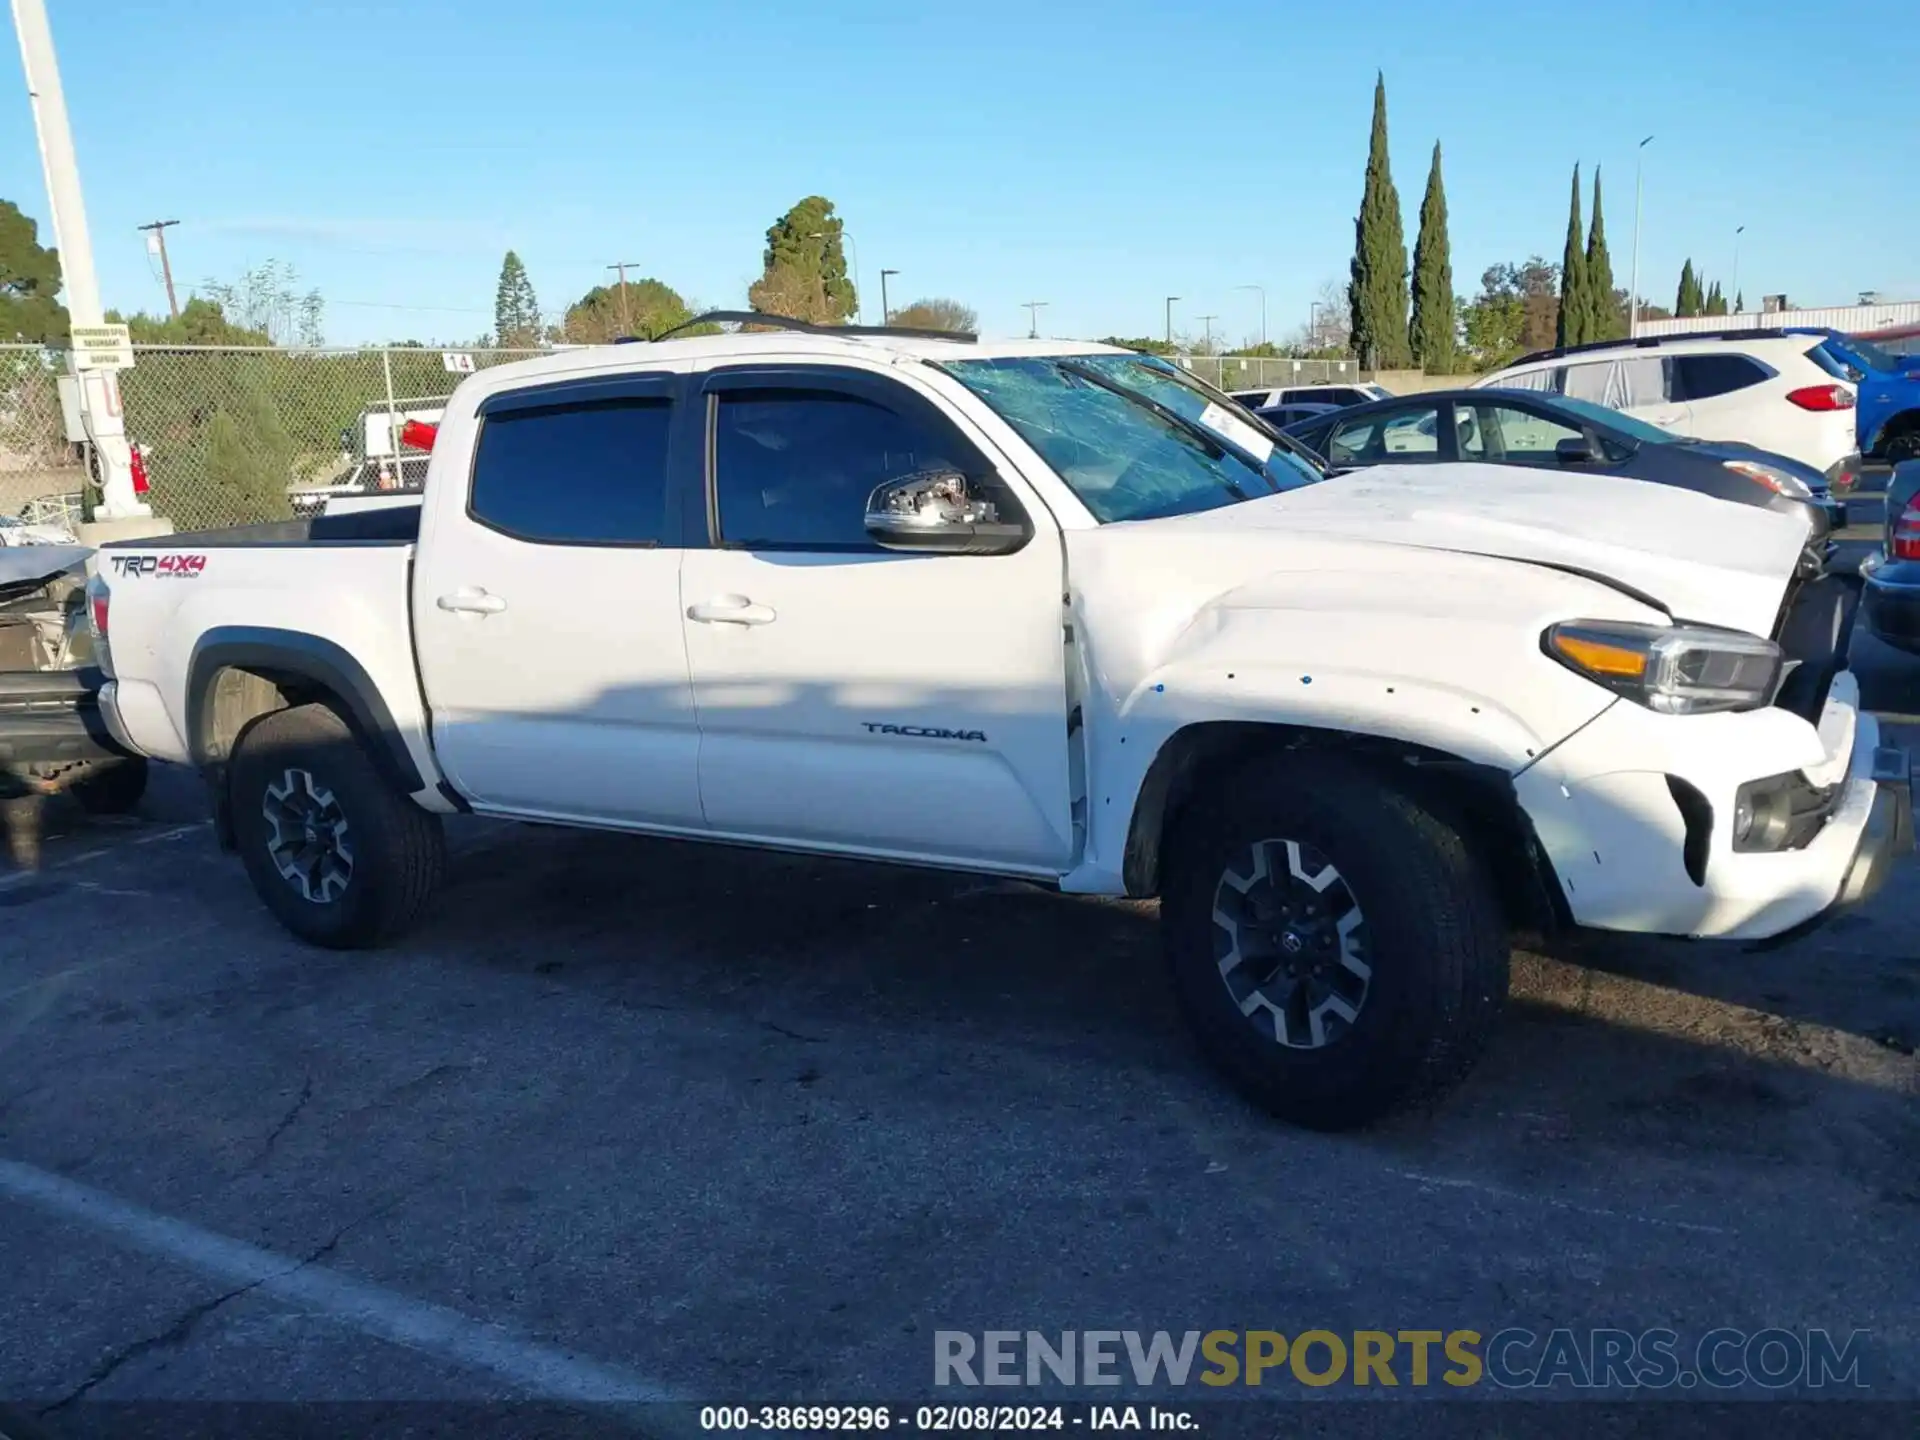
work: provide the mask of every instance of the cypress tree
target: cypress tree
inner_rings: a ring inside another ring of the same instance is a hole
[[[1734,313],[1745,313],[1743,292],[1737,292],[1734,303]]]
[[[1556,344],[1563,346],[1582,344],[1589,338],[1588,329],[1590,310],[1581,208],[1580,170],[1577,163],[1573,173],[1568,230],[1563,257],[1560,305],[1556,331]]]
[[[1361,363],[1377,369],[1400,369],[1411,365],[1407,326],[1409,309],[1406,247],[1398,197],[1390,172],[1384,77],[1377,74],[1370,145],[1362,203],[1356,222],[1356,246],[1350,269],[1350,346]]]
[[[1589,339],[1606,340],[1621,338],[1627,333],[1624,318],[1616,304],[1614,283],[1604,226],[1600,169],[1596,167],[1593,185],[1593,205],[1585,259],[1586,280],[1590,295]]]
[[[1676,296],[1675,316],[1681,318],[1691,317],[1699,314],[1698,284],[1690,257],[1684,263]]]
[[[1443,185],[1441,145],[1436,141],[1421,211],[1418,237],[1414,254],[1412,309],[1408,338],[1414,362],[1428,374],[1451,374],[1456,346],[1453,284],[1451,271],[1447,208]]]

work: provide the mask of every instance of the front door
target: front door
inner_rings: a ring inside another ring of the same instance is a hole
[[[436,752],[456,786],[479,807],[513,813],[677,829],[701,826],[697,771],[698,735],[681,620],[679,518],[667,477],[676,435],[675,376],[629,375],[502,392],[484,401],[465,514],[432,505],[439,523],[423,537],[414,587],[414,628]],[[684,437],[697,455],[698,433]]]
[[[705,818],[715,832],[777,843],[883,851],[914,859],[1049,874],[1066,867],[1071,846],[1062,556],[1047,514],[998,475],[998,468],[929,398],[890,378],[833,366],[722,370],[706,377],[709,546],[688,549],[682,580],[688,649],[701,730],[700,775]],[[994,556],[907,554],[880,550],[863,528],[866,503],[876,485],[930,468],[958,469],[1029,523],[1033,538],[1013,554]]]

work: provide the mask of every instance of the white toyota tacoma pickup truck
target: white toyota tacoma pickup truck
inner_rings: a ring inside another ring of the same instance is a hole
[[[1818,569],[1804,518],[1627,480],[1465,464],[1381,467],[1330,480],[1239,406],[1166,363],[1100,345],[802,331],[734,334],[560,353],[474,375],[447,403],[421,501],[399,508],[107,546],[91,596],[110,729],[133,752],[202,769],[223,837],[284,925],[324,946],[368,946],[393,937],[421,911],[443,870],[442,815],[463,812],[1023,877],[1074,893],[1159,898],[1176,993],[1210,1057],[1275,1113],[1317,1127],[1352,1126],[1460,1076],[1485,1041],[1507,991],[1509,929],[1564,925],[1702,937],[1779,937],[1865,895],[1913,842],[1906,753],[1884,746],[1844,661],[1854,591]]]

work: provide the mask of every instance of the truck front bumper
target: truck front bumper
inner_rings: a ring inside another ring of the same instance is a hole
[[[1860,711],[1857,681],[1844,671],[1836,677],[1817,729],[1781,708],[1687,717],[1657,715],[1627,700],[1618,702],[1518,775],[1514,783],[1577,924],[1608,930],[1751,940],[1774,938],[1817,922],[1831,910],[1865,900],[1913,845],[1911,785],[1906,751],[1882,744],[1877,719]],[[1774,851],[1736,848],[1735,831],[1742,786],[1788,776],[1798,795],[1818,798],[1817,810],[1796,813],[1791,843]]]

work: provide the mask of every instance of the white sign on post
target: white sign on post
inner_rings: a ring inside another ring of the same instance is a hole
[[[469,374],[474,373],[475,367],[473,356],[467,353],[453,352],[442,352],[443,367],[450,373]]]
[[[104,324],[97,326],[73,326],[71,333],[73,365],[76,371],[100,371],[132,368],[135,364],[128,325],[124,324]]]

